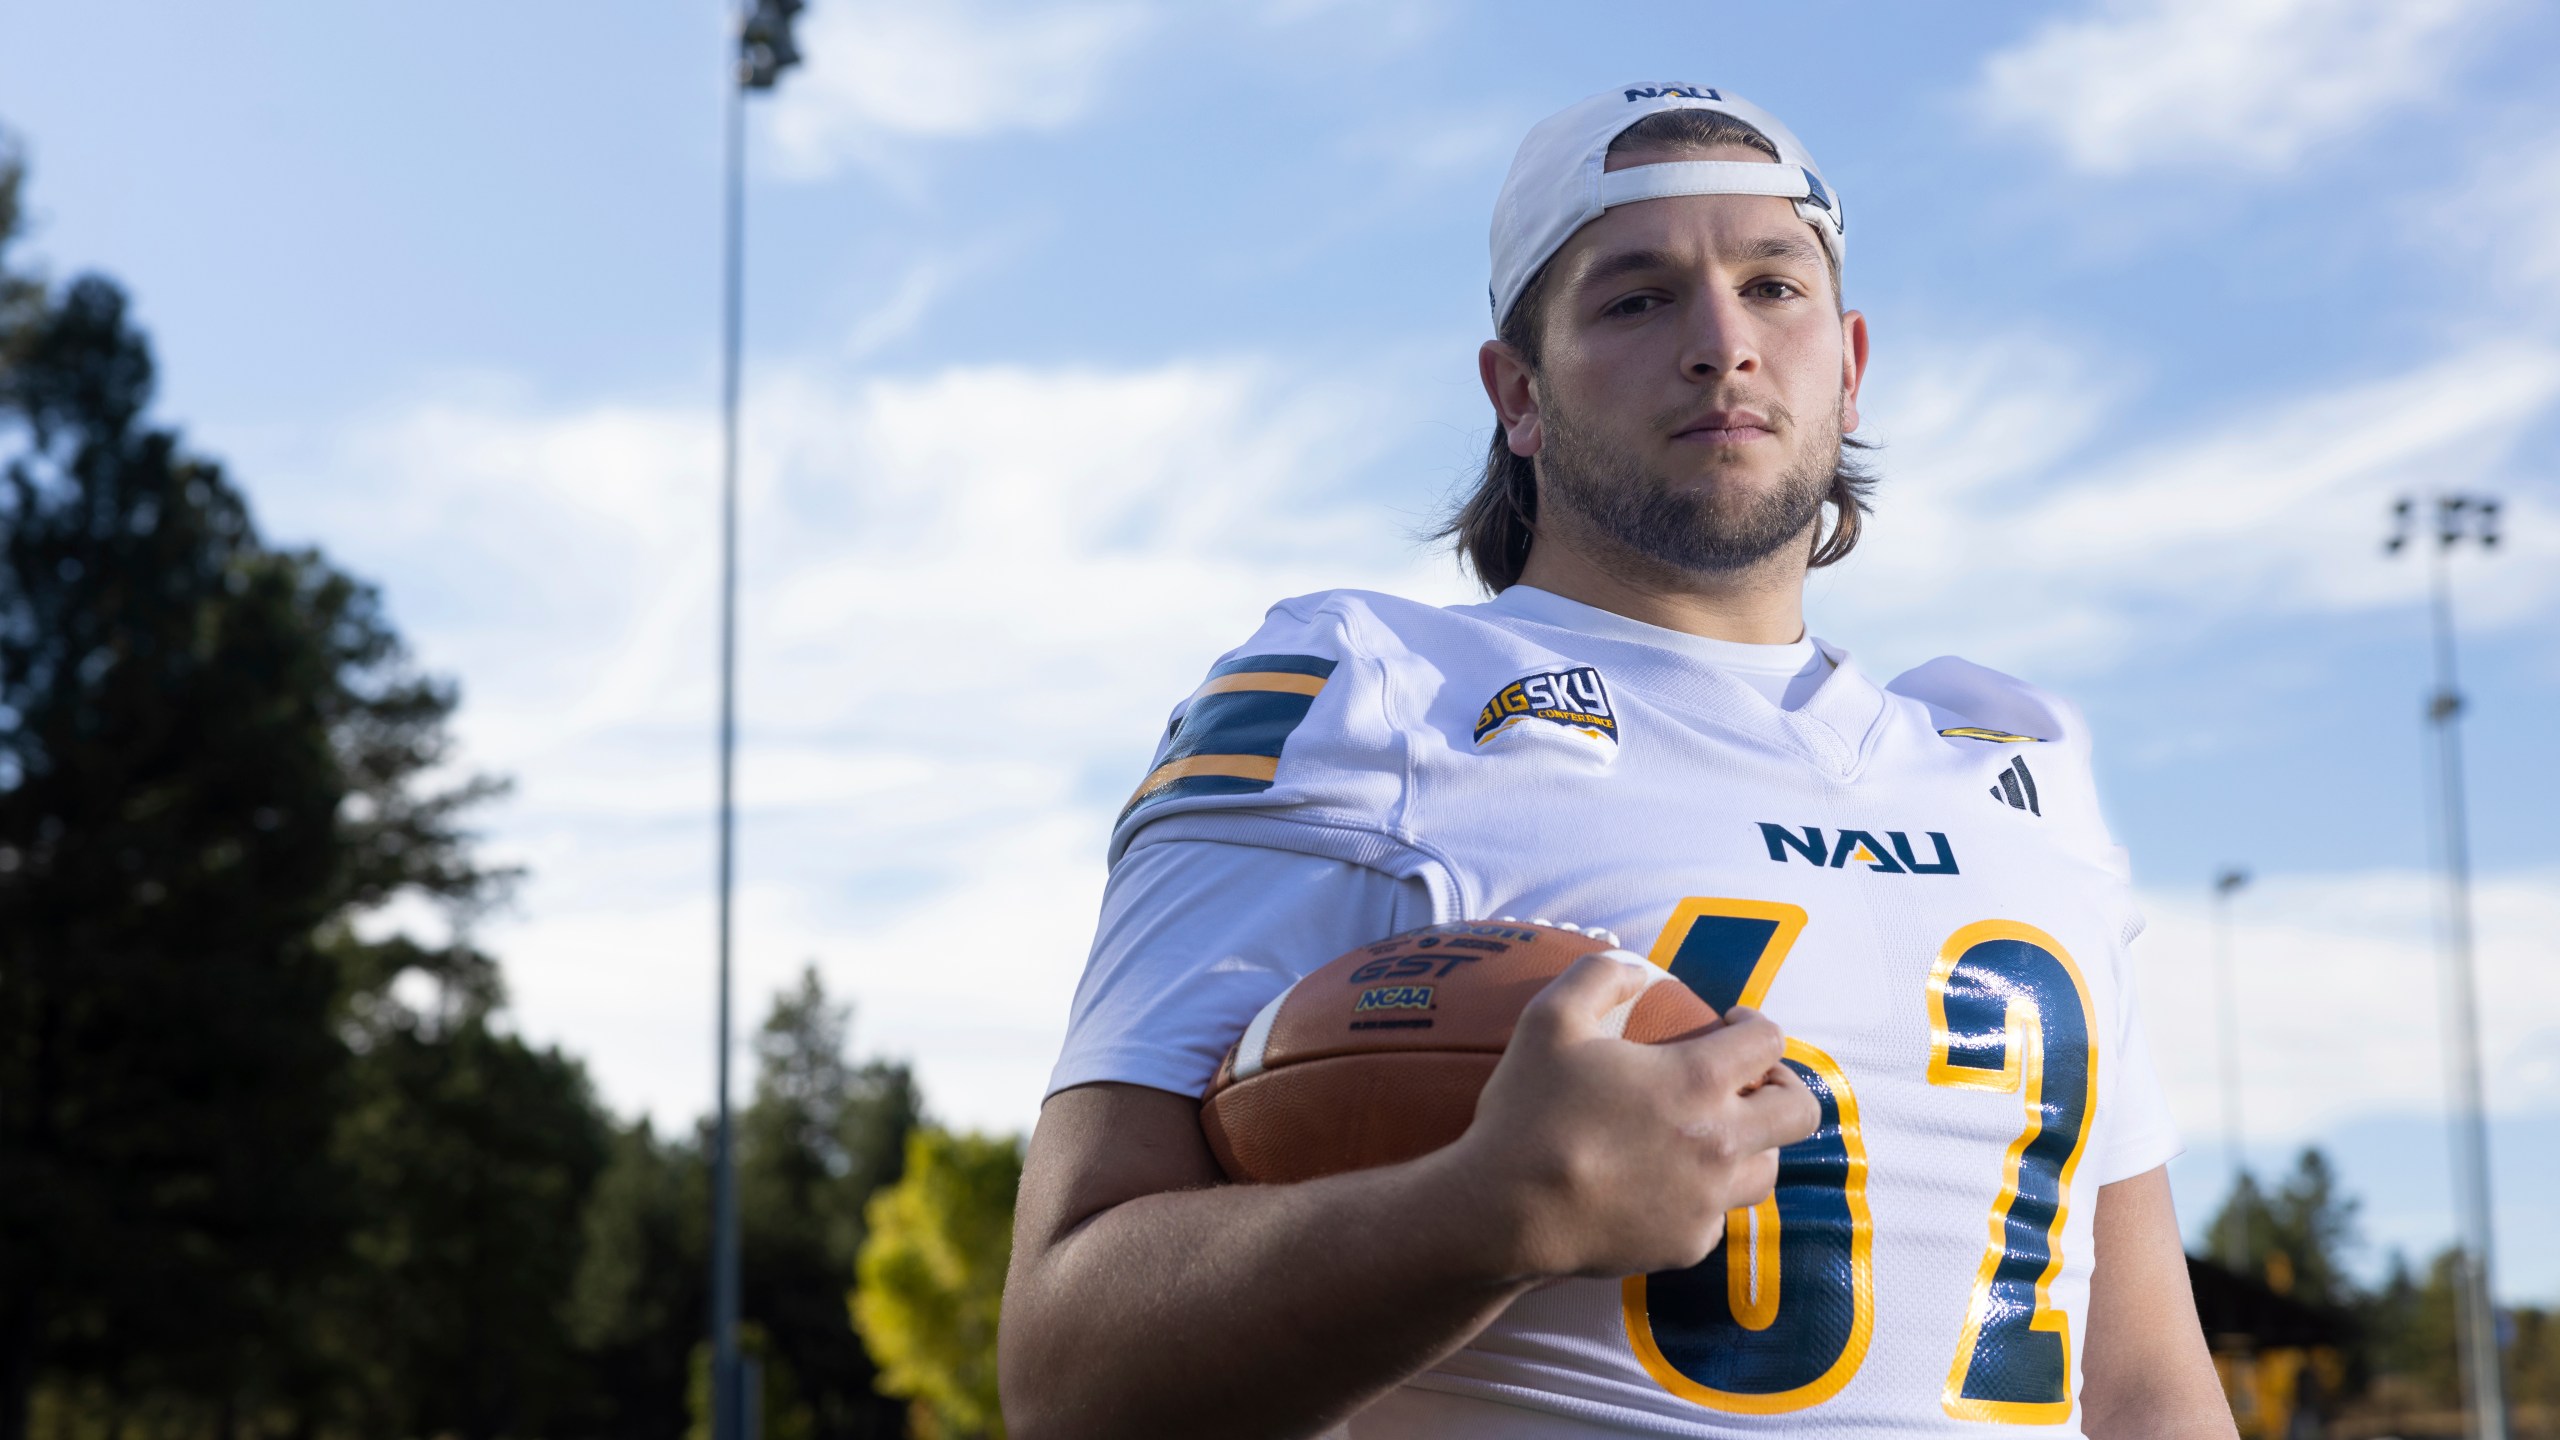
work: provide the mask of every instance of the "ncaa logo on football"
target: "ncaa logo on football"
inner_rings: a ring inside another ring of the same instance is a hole
[[[1354,1013],[1401,1009],[1426,1010],[1433,1008],[1434,987],[1427,985],[1380,986],[1363,992],[1354,1003]]]
[[[1482,707],[1473,729],[1474,742],[1481,747],[1494,738],[1536,723],[1550,724],[1614,746],[1618,740],[1618,723],[1598,669],[1585,666],[1524,676],[1504,687]]]

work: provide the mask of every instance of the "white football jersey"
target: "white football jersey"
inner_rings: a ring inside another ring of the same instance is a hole
[[[1646,1434],[1685,1436],[1980,1434],[1982,1423],[2074,1436],[2097,1188],[2162,1164],[2177,1148],[2137,1027],[2127,946],[2139,928],[2124,857],[2099,818],[2081,717],[2065,702],[1963,660],[1937,659],[1880,688],[1830,646],[1833,671],[1792,711],[1678,649],[1551,623],[1570,603],[1528,592],[1447,610],[1355,591],[1285,601],[1182,705],[1112,837],[1113,864],[1165,842],[1222,842],[1337,861],[1427,890],[1432,918],[1519,916],[1607,928],[1718,1006],[1759,1006],[1787,1031],[1789,1062],[1822,1103],[1822,1129],[1784,1152],[1775,1196],[1728,1216],[1724,1243],[1693,1269],[1537,1289],[1414,1386]]]

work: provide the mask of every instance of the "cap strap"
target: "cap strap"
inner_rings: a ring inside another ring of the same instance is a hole
[[[1605,207],[1674,196],[1730,194],[1802,199],[1819,195],[1808,171],[1798,166],[1761,162],[1693,161],[1645,164],[1602,173],[1599,182],[1599,199]]]

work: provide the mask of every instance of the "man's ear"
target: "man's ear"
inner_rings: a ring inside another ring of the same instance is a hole
[[[1869,337],[1866,319],[1861,312],[1850,310],[1842,313],[1843,365],[1840,428],[1844,435],[1855,431],[1859,423],[1858,398],[1869,357]]]
[[[1480,378],[1495,411],[1509,449],[1521,457],[1535,457],[1543,446],[1542,417],[1533,368],[1516,348],[1498,340],[1486,341],[1479,349]]]

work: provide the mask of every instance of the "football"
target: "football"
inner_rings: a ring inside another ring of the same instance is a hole
[[[1658,1044],[1703,1033],[1718,1024],[1717,1014],[1683,984],[1617,944],[1608,932],[1507,919],[1436,924],[1363,946],[1304,976],[1263,1007],[1225,1057],[1204,1098],[1201,1123],[1218,1162],[1232,1180],[1259,1183],[1289,1182],[1409,1160],[1453,1142],[1468,1128],[1480,1093],[1529,1001],[1580,956],[1605,951],[1653,973],[1652,983],[1608,1018],[1623,1039]]]

